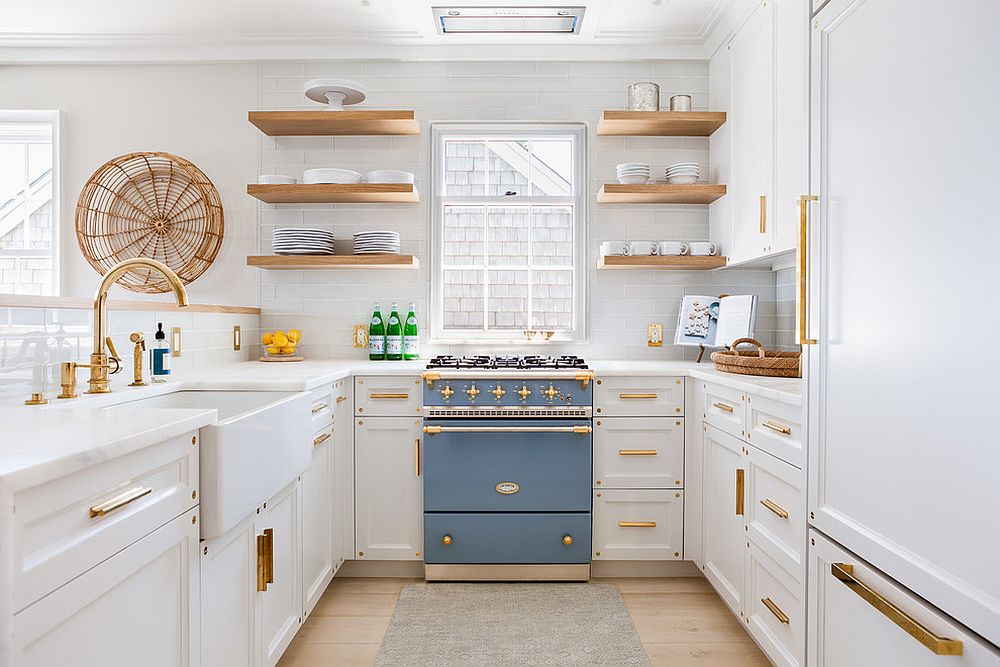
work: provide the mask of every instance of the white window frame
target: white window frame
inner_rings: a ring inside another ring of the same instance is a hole
[[[582,342],[587,340],[586,305],[587,190],[587,125],[580,122],[519,122],[431,122],[431,205],[430,255],[431,311],[429,315],[432,342],[455,344],[460,343],[523,343],[527,340],[521,330],[445,330],[443,324],[443,287],[445,267],[443,261],[443,214],[446,206],[479,205],[519,206],[528,205],[568,205],[574,207],[573,296],[574,325],[571,332],[556,332],[550,342]],[[451,140],[509,140],[535,137],[547,138],[563,136],[574,142],[572,193],[566,197],[500,196],[444,196],[445,170],[445,142]],[[484,291],[484,304],[488,299],[488,291]],[[556,269],[570,267],[546,267]]]
[[[61,140],[60,131],[61,112],[57,110],[0,110],[0,123],[43,123],[50,124],[52,128],[52,243],[51,249],[53,272],[52,279],[53,293],[45,296],[58,296],[62,295],[61,246],[61,228],[62,224],[61,213]],[[23,255],[30,255],[30,251],[25,251]]]

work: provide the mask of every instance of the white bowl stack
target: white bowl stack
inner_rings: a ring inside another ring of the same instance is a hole
[[[352,170],[335,168],[315,168],[303,172],[302,182],[306,184],[350,184],[361,183],[363,180],[363,174]]]
[[[672,184],[692,184],[697,182],[700,177],[700,165],[697,163],[690,162],[686,163],[679,163],[671,165],[665,169],[665,178],[667,183]]]
[[[412,184],[415,182],[415,175],[411,172],[396,170],[376,170],[366,173],[366,181],[370,183],[393,184],[405,183]]]
[[[622,184],[631,185],[644,184],[648,182],[650,177],[650,165],[645,163],[623,163],[616,166],[618,182]]]
[[[391,231],[367,231],[355,233],[353,237],[353,254],[399,254],[401,246],[399,233]]]
[[[306,228],[277,228],[272,235],[272,248],[275,254],[280,255],[335,255],[333,233],[326,230]]]

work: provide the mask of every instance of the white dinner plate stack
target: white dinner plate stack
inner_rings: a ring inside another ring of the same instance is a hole
[[[666,182],[670,184],[692,184],[698,181],[700,176],[700,165],[697,163],[677,163],[666,168],[665,173]]]
[[[336,168],[315,168],[303,172],[303,177],[302,182],[308,184],[354,184],[363,182],[363,174],[352,170]]]
[[[399,254],[401,246],[399,233],[391,231],[368,231],[355,233],[353,237],[353,254]]]
[[[272,248],[275,254],[280,255],[331,255],[335,253],[334,246],[334,238],[333,233],[322,229],[300,228],[277,228],[272,235]]]
[[[630,185],[643,184],[647,183],[650,177],[650,165],[645,163],[622,163],[617,166],[617,177],[620,184]]]

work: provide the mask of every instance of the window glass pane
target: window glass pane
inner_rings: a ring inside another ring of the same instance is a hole
[[[537,206],[532,208],[531,243],[532,262],[534,266],[551,266],[572,267],[574,258],[573,211],[572,207],[543,207]]]
[[[487,146],[488,167],[489,167],[487,194],[491,196],[505,196],[528,195],[529,153],[528,142],[520,141],[490,141]]]
[[[443,263],[447,266],[459,265],[464,266],[473,265],[482,266],[484,261],[485,207],[476,207],[445,206],[443,216]]]
[[[485,143],[481,141],[446,141],[444,148],[445,152],[444,167],[444,194],[450,196],[481,196],[485,194],[486,172],[486,154]]]
[[[529,274],[527,270],[504,270],[488,271],[489,292],[488,307],[488,321],[490,329],[523,330],[527,328],[528,312],[528,280]]]
[[[531,166],[532,196],[568,196],[572,195],[573,153],[573,143],[569,141],[548,141],[542,140],[531,142]]]
[[[529,233],[529,217],[530,211],[528,207],[490,207],[488,214],[488,243],[489,265],[528,267]]]
[[[6,143],[0,139],[0,205],[5,205],[9,200],[22,192],[25,180],[24,168],[25,164],[25,153],[26,147],[24,143]]]
[[[28,175],[29,181],[35,182],[40,178],[48,174],[52,168],[52,156],[51,137],[50,135],[44,143],[33,143],[28,145]]]
[[[532,328],[551,330],[570,330],[573,326],[573,272],[566,270],[537,270],[532,272],[532,289],[533,299]]]
[[[483,328],[483,284],[484,272],[480,270],[444,270],[443,275],[443,322],[446,329],[462,330]]]

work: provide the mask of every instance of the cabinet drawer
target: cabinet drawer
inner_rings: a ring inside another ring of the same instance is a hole
[[[673,377],[612,377],[597,379],[594,394],[595,415],[604,416],[644,416],[655,417],[682,416],[684,412],[684,389],[683,378]]]
[[[482,564],[505,563],[542,564],[589,563],[591,513],[459,513],[426,513],[424,519],[425,562],[432,564]]]
[[[594,541],[593,554],[594,560],[678,560],[682,558],[683,524],[683,490],[647,490],[603,489],[594,492],[593,512],[594,516]]]
[[[755,446],[801,469],[805,459],[804,451],[805,432],[802,426],[802,412],[801,408],[758,396],[747,395],[747,440]]]
[[[797,580],[803,580],[804,568],[805,517],[804,484],[802,471],[750,445],[748,450],[748,469],[746,518],[750,539],[766,552]]]
[[[355,378],[355,408],[357,416],[412,416],[422,414],[422,395],[421,380],[417,377],[407,376],[391,377],[370,376]]]
[[[15,610],[21,609],[127,547],[197,504],[199,448],[197,434],[193,432],[99,464],[47,484],[18,493],[14,500],[17,511],[15,517],[16,570],[14,592]]]
[[[745,440],[746,429],[745,420],[745,394],[740,390],[707,383],[704,386],[704,418],[707,423],[729,434]]]
[[[804,583],[789,576],[774,560],[755,546],[751,546],[748,552],[746,619],[748,629],[773,663],[780,667],[797,667],[803,664],[805,642]],[[846,664],[880,664],[871,662],[845,663]]]
[[[315,432],[320,430],[332,423],[333,419],[335,405],[330,385],[324,385],[311,391],[311,431]]]
[[[608,488],[683,488],[684,446],[684,418],[625,418],[611,417],[594,420],[594,486]]]

